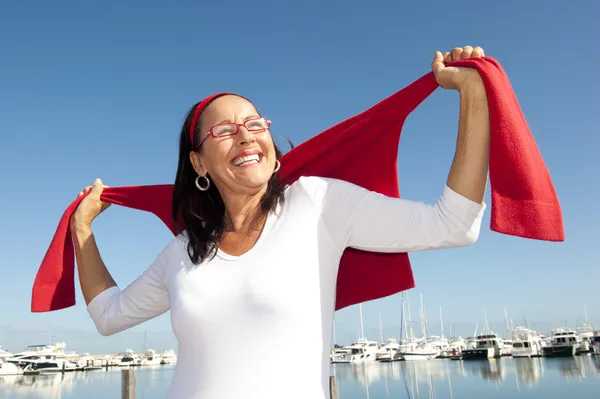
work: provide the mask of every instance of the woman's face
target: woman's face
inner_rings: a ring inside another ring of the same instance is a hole
[[[229,192],[249,194],[259,191],[266,186],[274,171],[276,160],[276,155],[273,141],[268,128],[258,132],[249,131],[245,126],[237,126],[237,134],[219,137],[214,137],[208,132],[214,127],[214,132],[230,133],[236,129],[232,126],[223,126],[224,123],[246,124],[249,129],[257,129],[262,126],[261,117],[251,103],[245,99],[234,95],[225,95],[214,100],[204,109],[199,120],[200,132],[198,138],[203,141],[199,150],[190,152],[190,159],[198,175],[209,175],[211,182],[215,184],[222,194],[225,190]]]

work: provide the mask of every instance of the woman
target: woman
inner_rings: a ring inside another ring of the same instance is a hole
[[[277,178],[280,154],[269,133],[270,122],[261,116],[250,101],[237,95],[216,96],[195,119],[196,106],[190,111],[182,127],[178,170],[173,195],[173,215],[182,221],[184,229],[158,256],[155,262],[127,288],[120,290],[103,264],[90,227],[94,218],[108,206],[99,200],[104,185],[98,180],[79,195],[91,190],[71,219],[81,286],[90,314],[102,335],[114,334],[171,310],[171,322],[179,344],[179,358],[169,393],[169,398],[327,398],[328,388],[330,338],[334,312],[337,268],[345,247],[381,252],[402,252],[464,246],[476,241],[480,229],[488,163],[489,131],[487,99],[481,79],[475,70],[447,67],[446,62],[484,55],[482,48],[463,47],[445,54],[437,52],[431,67],[441,87],[460,91],[460,116],[456,152],[441,199],[433,206],[401,199],[386,197],[343,181],[305,176],[288,187],[280,187]]]

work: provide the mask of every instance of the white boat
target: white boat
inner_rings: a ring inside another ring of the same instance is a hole
[[[170,349],[170,350],[165,351],[161,356],[161,364],[175,364],[177,361],[177,356],[175,352],[175,351]]]
[[[447,357],[450,356],[460,356],[463,350],[468,348],[466,340],[461,337],[454,337],[449,340],[449,348],[442,352],[442,355]],[[473,339],[473,346],[475,346],[475,339]]]
[[[395,338],[389,338],[386,343],[381,346],[379,351],[376,356],[377,361],[389,361],[394,360],[395,355],[399,349],[400,345]]]
[[[103,359],[96,359],[88,353],[82,353],[73,357],[72,361],[76,363],[80,368],[84,369],[88,369],[98,368],[103,365]]]
[[[407,307],[407,337],[396,353],[396,358],[402,359],[406,361],[423,360],[428,360],[436,358],[441,354],[440,345],[443,345],[440,337],[430,337],[428,333],[427,322],[426,309],[423,302],[423,295],[420,293],[420,301],[419,316],[422,334],[422,338],[415,338],[411,317],[410,306],[408,300],[408,296],[406,293]]]
[[[350,348],[350,363],[357,363],[368,362],[377,360],[377,354],[379,351],[379,347],[376,341],[371,341],[361,338],[345,348]]]
[[[66,345],[64,342],[48,345],[30,345],[23,350],[25,351],[15,354],[5,360],[16,365],[23,369],[28,368],[44,373],[57,372],[63,372],[79,370],[80,368],[76,363],[66,359],[64,350]]]
[[[12,356],[13,354],[5,350],[4,350],[2,346],[0,346],[0,358],[7,358]]]
[[[513,352],[513,341],[508,339],[503,339],[502,342],[501,352],[501,356],[511,356]]]
[[[347,346],[343,347],[337,347],[332,350],[331,358],[331,362],[334,363],[350,363],[350,361],[352,353],[352,349],[351,349]]]
[[[435,349],[437,349],[440,354],[444,353],[444,354],[449,352],[450,350],[450,343],[448,339],[442,336],[427,336],[426,341],[427,345]]]
[[[406,346],[407,347],[402,347],[398,354],[400,356],[406,361],[425,360],[429,360],[434,359],[440,354],[440,350],[429,343],[425,341],[415,342]]]
[[[596,355],[600,355],[600,331],[595,331],[593,336],[590,339],[590,350]]]
[[[575,331],[569,328],[559,328],[551,330],[550,345],[543,348],[543,355],[547,357],[570,357],[576,355],[580,347],[580,338]]]
[[[349,363],[359,363],[373,361],[377,361],[377,353],[379,352],[379,348],[378,343],[374,341],[370,341],[364,338],[364,330],[362,310],[362,304],[360,302],[359,307],[360,331],[361,335],[359,339],[355,342],[348,346],[343,347],[350,350],[350,356]]]
[[[154,350],[150,349],[149,349],[145,351],[144,355],[141,359],[141,365],[143,366],[156,365],[160,365],[161,363],[161,357]]]
[[[584,320],[583,324],[576,326],[575,330],[579,338],[578,342],[580,343],[580,347],[577,353],[587,353],[592,351],[591,344],[591,339],[594,335],[594,331],[593,327],[589,324],[588,319],[587,308],[584,304]]]
[[[121,353],[116,356],[115,361],[116,365],[123,367],[138,366],[140,365],[141,361],[140,357],[131,349],[127,349],[127,350]]]
[[[587,353],[591,351],[591,339],[594,335],[594,331],[592,326],[586,323],[586,324],[579,326],[575,328],[576,334],[578,335],[580,344],[579,353]]]
[[[515,327],[512,331],[512,340],[513,344],[512,351],[512,356],[515,358],[520,358],[524,357],[529,358],[542,356],[543,345],[541,337],[537,333],[536,331],[523,327]]]
[[[8,362],[5,357],[0,357],[0,376],[14,375],[18,375],[23,374],[23,369],[22,369],[16,364]]]
[[[488,359],[501,357],[501,351],[504,345],[503,340],[496,334],[490,331],[490,333],[477,336],[475,348],[469,348],[462,351],[462,359],[465,360]]]

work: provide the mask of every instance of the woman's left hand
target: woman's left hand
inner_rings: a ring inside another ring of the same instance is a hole
[[[439,51],[436,51],[432,65],[432,70],[438,84],[445,89],[452,89],[460,91],[472,84],[479,85],[483,83],[477,70],[473,68],[446,66],[446,64],[468,58],[481,57],[485,56],[483,49],[479,47],[466,46],[461,48],[460,47],[454,48],[449,52],[443,54]]]

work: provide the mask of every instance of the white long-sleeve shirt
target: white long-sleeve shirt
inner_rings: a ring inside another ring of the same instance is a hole
[[[261,236],[252,249],[241,256],[231,256],[219,250],[213,259],[194,266],[187,255],[185,234],[175,237],[143,274],[123,290],[113,286],[97,296],[88,304],[88,311],[101,335],[110,335],[139,324],[170,310],[172,327],[178,341],[178,360],[169,391],[169,398],[226,399],[252,398],[263,399],[318,399],[329,398],[329,356],[338,267],[341,256],[346,247],[379,252],[405,252],[465,246],[477,241],[485,204],[476,203],[445,187],[441,198],[433,205],[383,196],[341,180],[305,176],[286,188],[284,204],[268,217]]]

